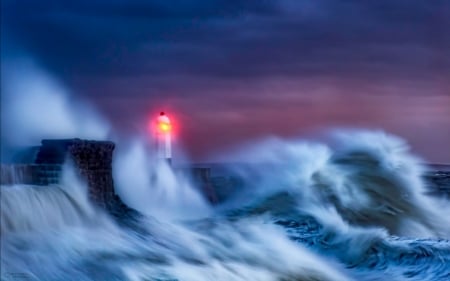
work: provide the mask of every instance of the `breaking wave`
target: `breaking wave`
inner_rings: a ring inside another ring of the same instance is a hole
[[[123,156],[124,172],[117,181],[123,194],[132,189],[127,203],[140,205],[143,215],[135,219],[139,229],[123,225],[88,203],[83,183],[70,176],[58,186],[43,187],[11,185],[2,187],[2,247],[1,252],[2,280],[14,280],[16,271],[24,274],[31,280],[317,280],[448,280],[450,257],[450,222],[448,216],[448,203],[426,196],[422,179],[423,168],[419,160],[411,155],[405,141],[380,132],[345,132],[336,137],[337,141],[333,145],[311,142],[270,140],[235,153],[235,158],[250,159],[252,163],[225,167],[235,184],[234,189],[228,189],[226,199],[219,206],[205,206],[189,180],[167,166],[151,168],[139,159],[146,150],[132,148],[129,157]],[[179,212],[190,207],[205,208],[203,216],[179,216]],[[166,210],[174,207],[176,216],[165,216],[151,207],[145,207],[145,201]],[[145,164],[142,170],[135,167]],[[150,199],[153,190],[157,195]],[[170,191],[162,190],[169,185]]]
[[[402,139],[379,132],[349,132],[337,135],[338,144],[333,147],[318,143],[290,142],[279,140],[272,140],[241,154],[259,164],[236,168],[230,167],[230,171],[242,182],[241,189],[231,201],[224,208],[234,208],[240,206],[260,212],[271,211],[278,215],[289,215],[300,213],[309,214],[324,223],[336,224],[336,218],[353,226],[366,227],[378,227],[386,231],[391,235],[418,237],[450,238],[450,219],[447,215],[450,210],[447,203],[427,195],[422,177],[424,170],[419,159],[410,154],[408,146]]]

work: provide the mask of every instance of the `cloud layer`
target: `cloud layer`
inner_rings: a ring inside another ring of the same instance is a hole
[[[199,157],[215,149],[228,146],[246,139],[272,134],[289,136],[334,126],[364,126],[387,129],[408,138],[419,151],[434,161],[450,160],[450,152],[442,153],[444,144],[450,142],[450,54],[450,33],[446,30],[450,23],[450,5],[448,1],[392,0],[368,1],[297,0],[231,1],[222,0],[204,1],[147,1],[139,0],[91,1],[81,0],[70,4],[58,1],[4,0],[2,9],[2,56],[14,56],[16,47],[32,55],[45,67],[77,92],[93,101],[123,130],[137,130],[151,112],[161,109],[176,111],[183,126],[182,134],[186,145],[193,154]]]

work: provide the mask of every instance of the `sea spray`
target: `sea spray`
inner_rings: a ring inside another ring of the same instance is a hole
[[[2,186],[1,264],[3,280],[13,280],[20,274],[30,280],[256,280],[408,280],[427,281],[445,280],[449,278],[450,243],[442,239],[418,239],[413,237],[449,237],[445,216],[431,208],[439,203],[423,194],[420,165],[398,141],[391,142],[390,136],[364,132],[364,145],[358,143],[359,133],[351,133],[352,144],[348,146],[296,141],[272,140],[241,156],[251,159],[253,163],[227,168],[240,177],[242,185],[222,205],[213,207],[205,202],[187,175],[156,159],[144,144],[138,142],[117,151],[118,161],[114,163],[115,182],[118,192],[127,203],[140,210],[143,215],[137,221],[138,229],[118,223],[103,210],[97,209],[88,201],[84,181],[76,177],[73,169],[65,168],[60,185],[48,186],[13,185]],[[443,202],[441,210],[448,208]]]
[[[17,147],[37,144],[44,138],[83,138],[101,140],[106,139],[110,131],[110,127],[108,123],[90,104],[79,99],[75,99],[65,85],[43,69],[31,58],[9,58],[2,61],[1,112],[1,133],[2,147]],[[9,151],[2,149],[3,154],[7,154]],[[6,155],[2,155],[3,160]]]
[[[115,186],[117,192],[129,206],[134,208],[144,213],[162,218],[175,219],[182,219],[203,218],[211,214],[210,207],[197,187],[196,189],[186,171],[173,169],[164,159],[160,159],[143,141],[135,140],[128,146],[120,146],[113,163],[114,169]]]
[[[422,179],[422,170],[418,160],[410,154],[404,142],[398,138],[379,132],[358,131],[360,132],[346,132],[346,138],[352,140],[331,148],[324,144],[299,141],[273,140],[255,145],[252,149],[238,152],[240,158],[246,158],[257,164],[236,168],[230,167],[234,174],[244,182],[244,188],[229,202],[225,202],[223,209],[232,209],[238,206],[246,206],[261,209],[259,203],[267,207],[267,199],[283,196],[288,200],[295,201],[294,207],[283,211],[291,214],[301,212],[315,216],[319,216],[317,209],[336,211],[346,222],[356,226],[368,226],[385,228],[390,234],[420,237],[433,237],[450,238],[450,218],[431,206],[440,206],[441,210],[448,210],[448,205],[426,195]],[[278,205],[286,207],[293,205],[278,201]],[[331,213],[322,215],[331,217]]]
[[[68,173],[62,187],[54,186],[45,187],[40,194],[36,195],[37,186],[8,186],[2,197],[7,203],[18,198],[30,201],[20,208],[30,208],[27,212],[2,212],[6,219],[18,221],[33,221],[33,227],[14,228],[6,233],[2,233],[2,248],[1,263],[4,280],[14,279],[14,273],[21,273],[31,280],[290,280],[351,280],[339,265],[327,261],[289,240],[284,234],[282,229],[262,220],[251,218],[232,222],[221,218],[172,223],[167,221],[163,222],[150,216],[141,218],[140,225],[148,230],[145,234],[135,232],[131,229],[118,227],[102,210],[95,210],[86,203],[86,190],[80,181],[74,180],[73,173]],[[8,192],[13,189],[19,193]],[[54,203],[56,197],[60,203]]]
[[[65,164],[61,176],[60,184],[44,186],[18,184],[6,185],[1,185],[1,231],[2,235],[14,235],[14,233],[33,232],[45,232],[54,229],[60,229],[70,225],[74,226],[83,224],[87,222],[96,223],[102,220],[101,218],[106,216],[92,205],[87,198],[87,188],[81,179],[77,178],[74,168],[69,164]]]

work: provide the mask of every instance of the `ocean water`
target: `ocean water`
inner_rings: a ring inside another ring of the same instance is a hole
[[[51,186],[10,185],[1,187],[1,280],[209,280],[358,280],[450,280],[450,202],[427,194],[422,176],[425,171],[421,160],[412,155],[405,141],[382,132],[339,132],[333,144],[275,139],[253,144],[233,153],[233,159],[250,163],[244,166],[229,166],[227,171],[240,183],[234,188],[228,190],[222,203],[213,206],[206,202],[189,176],[176,171],[163,163],[153,164],[146,155],[146,150],[137,145],[118,154],[114,165],[116,190],[126,203],[142,213],[125,226],[89,202],[82,179],[77,179],[70,167],[66,167],[60,184]]]

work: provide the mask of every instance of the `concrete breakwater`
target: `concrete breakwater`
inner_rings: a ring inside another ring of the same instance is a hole
[[[1,164],[1,185],[22,184],[47,185],[54,184],[58,183],[61,170],[61,165],[49,164],[17,164],[13,165]]]
[[[109,141],[99,141],[75,139],[65,139],[61,140],[43,140],[32,162],[28,164],[7,165],[1,164],[1,185],[18,183],[40,185],[58,184],[63,164],[68,158],[72,161],[78,173],[87,182],[89,198],[98,206],[107,210],[112,213],[122,213],[130,210],[121,200],[115,192],[112,174],[112,163],[115,144]],[[229,194],[239,188],[239,179],[232,175],[211,173],[218,165],[194,165],[182,168],[189,172],[206,198],[212,203],[220,202],[227,196],[223,193]],[[430,194],[450,198],[450,171],[430,171],[423,175]]]
[[[112,159],[115,146],[114,142],[104,141],[96,141],[76,139],[65,139],[63,140],[43,140],[40,147],[31,163],[27,164],[6,165],[2,163],[1,170],[1,185],[20,184],[29,184],[45,186],[59,183],[63,165],[68,159],[72,162],[77,172],[86,183],[88,188],[88,194],[90,201],[99,207],[104,209],[117,218],[129,218],[138,213],[126,206],[115,192],[112,174]]]
[[[442,196],[448,199],[450,199],[450,171],[446,170],[448,171],[431,171],[425,174],[425,178],[428,188],[429,192],[431,195]]]
[[[1,185],[22,184],[28,184],[45,186],[59,183],[63,165],[68,160],[73,164],[78,174],[87,183],[89,199],[96,205],[106,210],[111,213],[121,216],[125,213],[131,210],[122,201],[115,191],[112,170],[113,153],[115,148],[115,143],[108,141],[101,141],[74,139],[58,139],[54,140],[42,140],[40,146],[29,161],[31,163],[13,164],[1,164]],[[179,168],[190,173],[207,200],[213,203],[218,201],[211,183],[210,172],[210,168],[206,167],[185,167]]]

